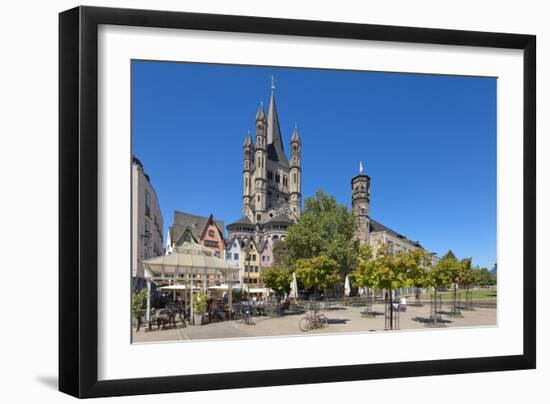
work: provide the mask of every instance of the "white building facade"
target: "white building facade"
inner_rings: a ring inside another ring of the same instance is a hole
[[[149,177],[145,172],[142,164],[139,159],[133,156],[132,163],[132,271],[132,284],[133,290],[139,290],[145,286],[143,260],[164,254],[163,231],[163,219],[158,199]]]

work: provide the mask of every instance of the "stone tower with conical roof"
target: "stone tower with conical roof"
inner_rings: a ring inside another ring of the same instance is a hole
[[[363,166],[361,161],[360,166],[359,174],[351,179],[352,195],[352,212],[355,218],[355,238],[362,245],[368,246],[370,243],[370,226],[371,228],[369,211],[370,203],[370,176],[363,174]]]
[[[293,213],[295,213],[299,218],[301,211],[301,138],[299,134],[297,126],[296,125],[291,140],[290,182],[290,207]]]

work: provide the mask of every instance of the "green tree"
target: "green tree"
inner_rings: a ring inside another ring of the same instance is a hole
[[[290,284],[292,281],[292,272],[288,267],[274,266],[262,270],[262,276],[263,282],[266,287],[274,290],[278,303],[284,293],[290,291]]]
[[[451,285],[453,277],[456,271],[457,265],[457,261],[452,258],[443,258],[437,262],[437,263],[431,270],[426,272],[425,285],[428,287],[433,287],[434,289],[448,287]]]
[[[296,275],[301,281],[306,289],[313,289],[316,294],[318,291],[326,289],[332,286],[341,279],[339,273],[338,263],[333,259],[332,259],[322,255],[317,257],[300,259],[296,261]]]
[[[461,261],[458,260],[453,252],[450,249],[442,258],[441,262],[444,262],[445,270],[447,273],[449,281],[453,288],[453,313],[458,313],[457,302],[457,287],[461,280],[463,273],[463,269],[468,266],[471,261],[470,259],[466,259]]]
[[[452,250],[448,250],[448,252],[444,255],[442,256],[441,260],[444,260],[449,259],[455,261],[457,261],[457,257],[456,256]]]
[[[467,258],[469,259],[465,259],[460,263],[462,264],[458,275],[457,284],[462,287],[468,290],[471,286],[477,283],[479,278],[477,273],[472,266],[472,262],[471,258]]]
[[[476,268],[477,276],[477,283],[481,286],[491,286],[496,284],[497,280],[496,276],[491,273],[487,268]]]
[[[345,205],[339,205],[334,197],[328,195],[322,191],[318,191],[314,197],[306,199],[304,209],[298,223],[290,227],[286,240],[278,243],[274,248],[275,262],[290,267],[297,265],[298,260],[307,259],[323,256],[335,261],[341,278],[342,279],[356,267],[358,259],[358,251],[357,244],[354,239],[354,232],[355,220],[353,214],[349,212]]]
[[[292,267],[291,263],[289,259],[288,248],[288,244],[286,240],[279,240],[274,243],[272,252],[273,256],[273,266],[281,266]]]
[[[390,322],[390,328],[393,328],[393,291],[399,288],[408,287],[424,282],[425,278],[426,269],[431,263],[431,257],[427,252],[421,249],[415,249],[408,251],[402,251],[395,254],[391,253],[386,244],[379,244],[375,255],[371,249],[361,250],[361,258],[358,267],[353,273],[353,277],[357,283],[363,287],[370,285],[388,290],[389,294]]]
[[[354,286],[360,288],[378,288],[380,282],[378,268],[376,261],[375,262],[373,251],[371,247],[367,247],[361,246],[359,252],[359,258],[357,267],[351,274],[350,278]]]
[[[436,265],[426,272],[426,276],[424,280],[424,287],[433,288],[435,308],[437,306],[437,294],[438,288],[447,287],[451,285],[453,277],[457,267],[456,257],[454,255],[450,256],[446,256],[438,261]],[[437,313],[434,313],[434,321],[437,322]]]

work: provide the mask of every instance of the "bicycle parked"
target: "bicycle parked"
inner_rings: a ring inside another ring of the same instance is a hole
[[[309,330],[320,328],[324,328],[328,326],[328,321],[327,317],[323,314],[315,311],[309,311],[299,322],[299,327],[302,332],[311,331]]]
[[[255,309],[252,303],[248,301],[243,301],[240,306],[240,317],[236,319],[237,324],[238,323],[243,323],[249,325],[250,325],[254,324],[252,320],[252,317],[255,313]]]

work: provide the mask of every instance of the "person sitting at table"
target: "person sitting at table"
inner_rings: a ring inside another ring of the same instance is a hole
[[[402,296],[399,302],[399,309],[402,311],[406,311],[407,309],[407,301],[405,297],[403,296]]]
[[[266,304],[265,299],[261,298],[257,304],[256,307],[259,315],[264,315],[265,313],[265,308]]]
[[[281,302],[279,307],[279,311],[281,311],[281,312],[289,309],[290,307],[290,297],[288,297],[282,301]]]
[[[224,320],[222,311],[221,310],[215,300],[212,300],[212,301],[209,307],[209,311],[211,318],[216,318],[220,321],[222,321]]]

